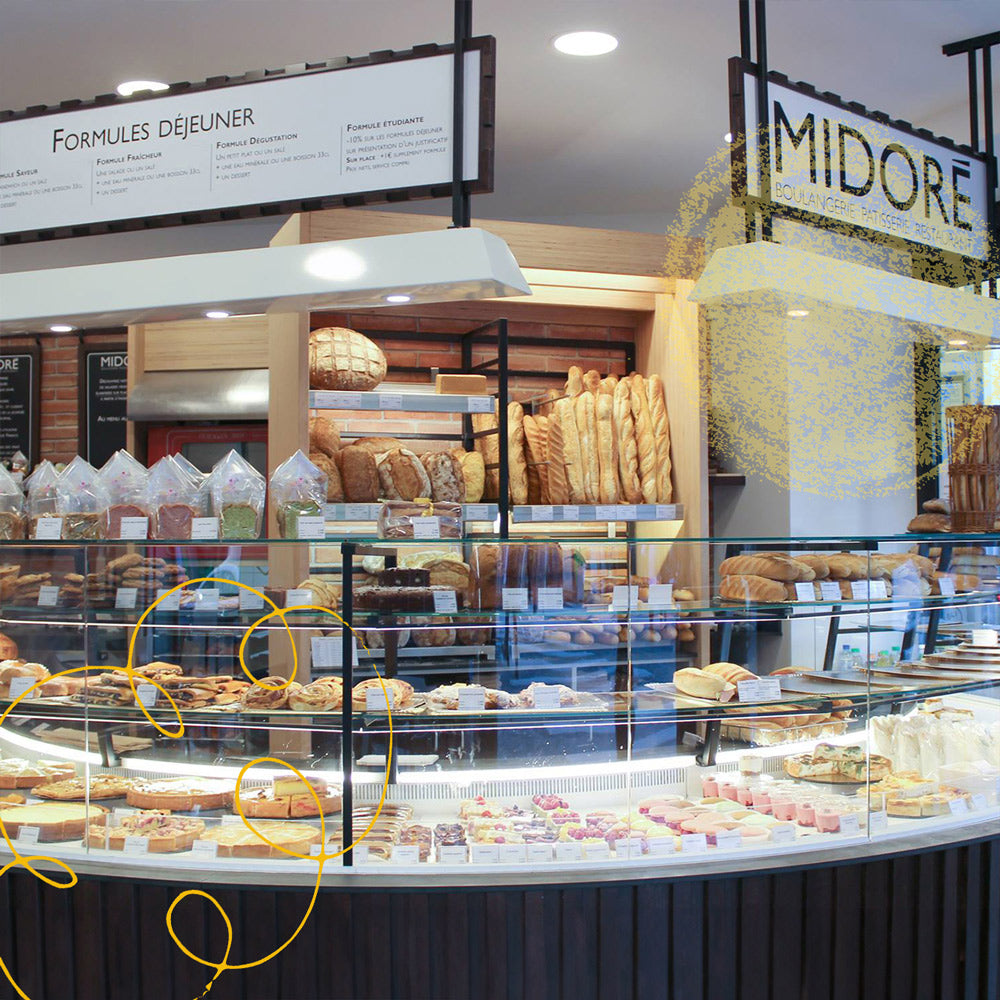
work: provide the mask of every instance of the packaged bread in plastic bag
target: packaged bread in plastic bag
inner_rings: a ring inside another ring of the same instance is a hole
[[[221,539],[254,539],[260,536],[267,488],[265,478],[248,462],[233,449],[214,466],[207,483],[211,501],[212,515],[219,518]]]
[[[100,471],[100,476],[109,495],[109,504],[107,514],[106,537],[113,539],[138,536],[123,530],[123,520],[128,519],[146,519],[148,529],[150,517],[148,497],[148,470],[125,449],[120,449],[110,457]]]
[[[191,539],[193,518],[200,516],[197,498],[198,485],[167,455],[160,460],[149,470],[147,488],[147,501],[151,519],[150,537],[159,539],[182,540]]]
[[[299,450],[276,469],[271,478],[270,487],[271,502],[274,506],[280,534],[284,538],[299,538],[302,533],[300,529],[300,519],[307,517],[321,517],[327,494],[328,477]]]
[[[20,487],[14,478],[0,465],[0,541],[11,541],[25,538],[26,526],[24,508],[24,496]]]
[[[109,495],[99,472],[89,462],[77,455],[56,479],[57,513],[63,519],[62,538],[70,540],[92,540],[105,538],[109,503]]]

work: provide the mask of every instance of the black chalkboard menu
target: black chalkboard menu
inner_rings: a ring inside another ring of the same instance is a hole
[[[97,468],[101,467],[114,452],[126,446],[127,352],[124,345],[89,345],[85,343],[80,346],[79,369],[80,412],[78,453]]]
[[[38,346],[11,347],[0,349],[0,460],[8,463],[18,449],[27,457],[29,470],[40,460],[40,398],[41,352]]]

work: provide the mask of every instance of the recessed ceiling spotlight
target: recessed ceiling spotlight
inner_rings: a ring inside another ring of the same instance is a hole
[[[618,46],[618,39],[614,36],[605,32],[593,31],[576,31],[563,34],[555,38],[553,44],[556,49],[562,53],[577,56],[596,56],[606,54],[615,50]]]
[[[961,347],[968,346],[968,340],[964,339],[949,339],[948,344],[953,347]]]
[[[385,296],[385,302],[392,304],[402,304],[412,302],[412,296],[405,294],[390,294]]]
[[[169,89],[169,85],[163,82],[148,80],[132,80],[122,82],[117,86],[116,91],[120,96],[127,97],[144,92],[161,92]]]
[[[786,314],[788,317],[795,318],[802,318],[810,315],[809,310],[799,309],[789,309]]]
[[[67,333],[72,332],[76,329],[73,325],[59,324],[49,326],[50,331],[54,333]]]
[[[727,132],[724,136],[724,140],[727,144],[731,144],[733,141],[733,136],[731,132]]]
[[[212,320],[219,320],[228,318],[232,315],[230,312],[222,310],[210,310],[205,312],[205,317]]]

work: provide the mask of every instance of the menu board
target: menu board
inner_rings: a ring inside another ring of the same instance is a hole
[[[0,461],[8,462],[19,449],[27,458],[29,470],[40,460],[40,384],[41,364],[40,349],[36,346],[0,348]]]
[[[127,352],[124,347],[115,345],[89,346],[85,344],[80,347],[79,373],[80,410],[78,453],[99,469],[114,452],[126,446]]]

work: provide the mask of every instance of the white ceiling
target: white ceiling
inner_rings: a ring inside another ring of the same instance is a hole
[[[498,48],[496,192],[473,200],[475,216],[658,231],[667,228],[682,194],[728,130],[727,58],[739,52],[737,0],[475,0],[474,33],[496,35]],[[0,0],[0,107],[14,109],[109,92],[123,78],[199,81],[210,76],[451,39],[451,0]],[[770,68],[963,142],[969,139],[966,58],[944,58],[942,43],[1000,29],[1000,5],[994,0],[770,0],[768,11]],[[14,270],[76,261],[258,244],[269,227],[244,223],[3,249],[0,270]],[[574,59],[554,53],[550,40],[561,31],[583,27],[610,30],[622,40],[617,52],[595,59]],[[446,201],[420,205],[421,210],[448,213]],[[1000,57],[998,53],[996,102],[1000,108]]]

